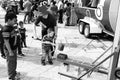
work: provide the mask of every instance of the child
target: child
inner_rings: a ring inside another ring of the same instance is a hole
[[[19,24],[20,28],[19,29],[21,36],[21,44],[22,48],[24,43],[24,47],[27,47],[26,42],[26,29],[25,29],[22,21],[20,21]]]
[[[17,22],[14,26],[15,29],[17,34],[18,44],[18,51],[17,51],[19,56],[25,56],[22,52],[22,47],[21,43],[22,39],[21,41],[21,35],[18,27],[18,23]]]
[[[42,42],[43,40],[42,47],[42,51],[43,55],[41,59],[41,63],[44,65],[46,65],[46,59],[48,59],[49,64],[53,64],[52,60],[52,56],[51,53],[53,49],[53,45],[52,45],[54,37],[54,30],[53,32],[52,28],[49,28],[47,31],[47,35],[44,36]]]
[[[8,75],[9,79],[10,80],[14,80],[19,79],[18,73],[16,72],[17,64],[17,54],[18,40],[17,42],[18,38],[17,40],[17,34],[13,26],[13,25],[17,23],[17,16],[13,13],[7,13],[5,16],[5,20],[6,24],[3,28],[3,32],[2,33],[4,41],[5,47],[5,52],[7,60]]]

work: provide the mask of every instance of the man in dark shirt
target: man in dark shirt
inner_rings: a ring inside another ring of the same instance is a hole
[[[36,25],[37,27],[40,22],[41,22],[42,26],[41,24],[42,28],[42,37],[47,34],[47,30],[48,28],[52,28],[55,32],[56,35],[57,33],[56,21],[56,17],[54,16],[48,11],[47,10],[46,6],[43,6],[39,8],[39,9],[41,13],[41,15],[36,19],[34,27],[36,33]]]
[[[54,31],[55,35],[56,38],[57,33],[57,29],[58,29],[56,25],[57,25],[56,20],[56,16],[55,16],[50,12],[49,12],[47,7],[45,6],[41,6],[43,7],[39,7],[39,10],[41,14],[40,15],[36,20],[34,26],[34,35],[36,35],[36,25],[37,27],[38,25],[41,21],[42,31],[42,39],[43,37],[43,36],[47,34],[47,30],[50,28]],[[54,52],[51,54],[54,55]],[[36,37],[38,36],[34,36]],[[43,46],[43,45],[42,44],[42,46]]]

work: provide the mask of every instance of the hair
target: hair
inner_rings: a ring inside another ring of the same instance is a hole
[[[23,21],[19,21],[19,25],[24,23],[23,22]]]
[[[15,18],[17,18],[16,14],[12,12],[8,12],[7,14],[6,12],[5,18],[5,22],[8,22],[9,19],[12,20]]]
[[[47,33],[52,32],[53,32],[53,29],[52,28],[48,28]]]
[[[56,3],[56,1],[53,1],[53,5],[57,4]]]

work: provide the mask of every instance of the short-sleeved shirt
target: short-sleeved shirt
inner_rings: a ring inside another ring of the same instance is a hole
[[[56,21],[55,16],[51,15],[53,14],[48,13],[48,17],[49,18],[45,19],[41,16],[38,17],[35,22],[35,25],[38,25],[39,22],[41,22],[48,28],[46,29],[51,28],[54,30],[54,29],[56,25]]]
[[[24,28],[19,28],[20,33],[22,38],[25,38],[26,29]]]
[[[3,39],[8,39],[9,41],[10,46],[12,50],[13,50],[17,49],[18,45],[18,40],[17,33],[14,28],[13,26],[9,26],[7,25],[3,27],[3,33],[2,31]]]

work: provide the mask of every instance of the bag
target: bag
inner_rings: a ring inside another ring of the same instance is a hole
[[[64,60],[68,59],[68,56],[65,54],[59,53],[57,56],[58,59]]]

